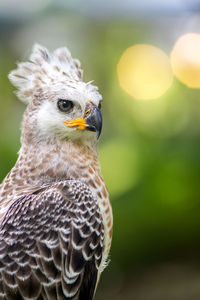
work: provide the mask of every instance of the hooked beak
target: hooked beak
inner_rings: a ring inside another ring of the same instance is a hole
[[[64,124],[69,127],[75,127],[79,130],[86,130],[93,131],[97,133],[97,139],[98,139],[101,133],[102,125],[102,115],[100,110],[99,109],[93,102],[89,101],[86,106],[86,108],[84,118],[80,118],[69,121],[64,121]]]

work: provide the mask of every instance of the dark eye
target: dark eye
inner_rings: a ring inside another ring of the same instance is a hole
[[[57,106],[60,111],[65,112],[70,112],[72,110],[73,106],[74,106],[72,101],[69,100],[59,99],[57,103]]]
[[[101,101],[98,106],[99,109],[101,109],[102,105],[101,106]]]

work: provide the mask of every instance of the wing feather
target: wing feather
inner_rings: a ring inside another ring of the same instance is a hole
[[[14,299],[14,294],[19,299],[55,299],[92,299],[94,294],[97,278],[98,270],[102,256],[104,229],[99,208],[96,200],[87,186],[80,181],[72,180],[68,180],[56,183],[49,188],[43,189],[39,192],[25,196],[17,200],[11,205],[0,226],[0,299],[5,297],[10,299]]]

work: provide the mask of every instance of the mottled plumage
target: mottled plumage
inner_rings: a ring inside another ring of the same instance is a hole
[[[106,265],[112,237],[112,212],[106,188],[101,173],[96,149],[97,137],[101,129],[101,114],[98,108],[101,98],[96,87],[82,81],[82,72],[79,61],[72,58],[70,52],[65,48],[57,49],[52,55],[46,48],[36,45],[28,63],[19,63],[18,69],[12,72],[9,77],[14,85],[18,87],[18,97],[28,104],[24,117],[22,126],[21,147],[17,162],[0,186],[0,299],[67,299],[92,300],[95,292],[100,275]]]

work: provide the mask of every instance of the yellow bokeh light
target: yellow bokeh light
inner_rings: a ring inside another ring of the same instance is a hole
[[[173,80],[173,76],[168,56],[160,49],[156,47],[150,45],[144,44],[137,44],[125,50],[121,57],[117,66],[117,72],[120,84],[120,85],[126,92],[132,96],[137,99],[154,99],[162,96],[171,85]]]
[[[174,73],[178,79],[186,85],[191,88],[200,88],[200,34],[190,33],[182,36],[178,39],[171,53],[171,65]]]

